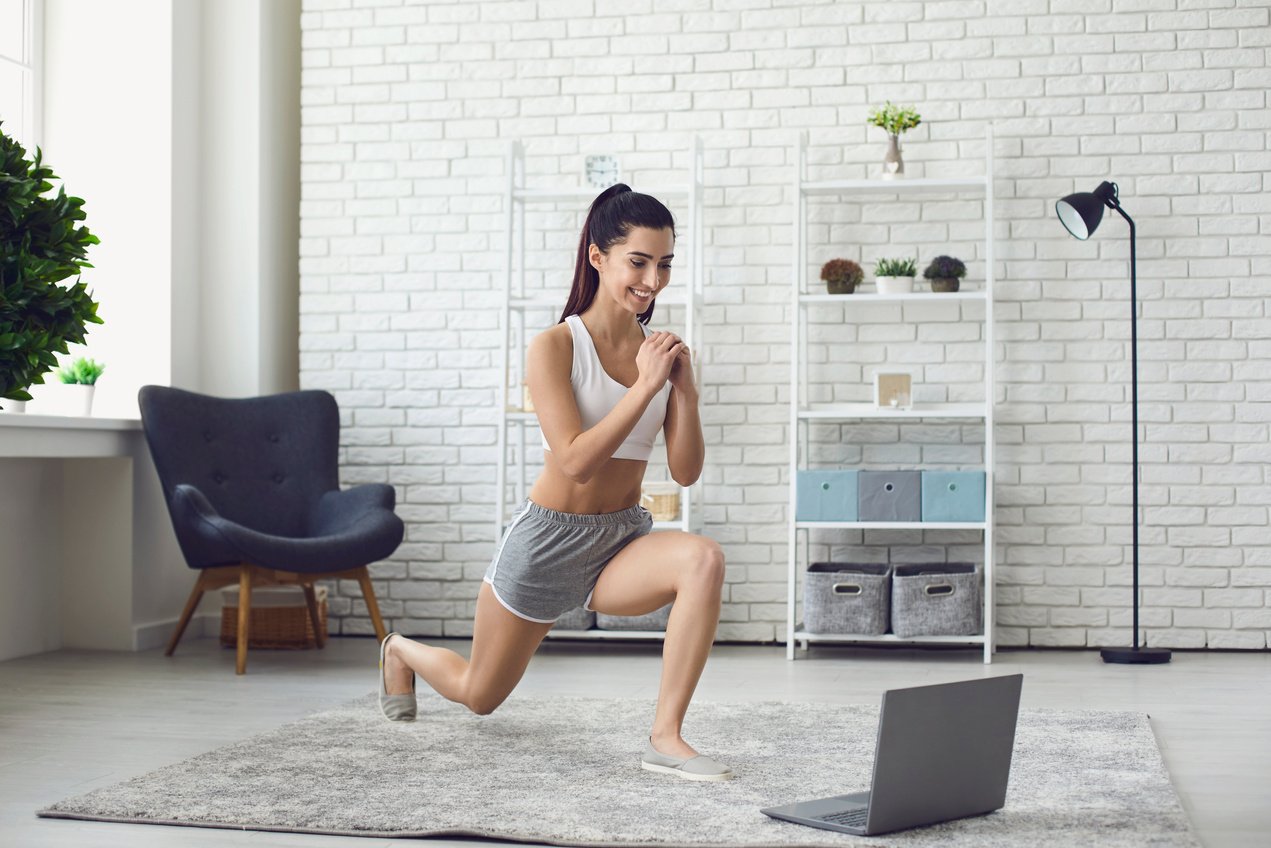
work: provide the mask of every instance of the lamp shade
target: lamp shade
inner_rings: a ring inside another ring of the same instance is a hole
[[[1105,181],[1098,186],[1094,192],[1075,193],[1067,196],[1056,202],[1056,212],[1061,222],[1072,235],[1081,240],[1088,239],[1095,231],[1100,224],[1105,206],[1116,204],[1117,190],[1116,184]]]

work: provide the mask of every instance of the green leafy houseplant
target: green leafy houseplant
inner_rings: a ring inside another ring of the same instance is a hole
[[[829,261],[822,266],[821,273],[821,279],[826,282],[828,293],[833,294],[851,294],[864,278],[864,273],[860,265],[851,260],[837,258]]]
[[[64,366],[58,370],[57,375],[60,381],[67,384],[94,385],[105,369],[105,365],[88,358],[82,357],[77,359],[68,366]]]
[[[78,276],[83,268],[94,267],[86,261],[87,247],[100,242],[81,222],[85,219],[82,199],[66,196],[64,187],[59,187],[55,197],[46,196],[52,189],[53,171],[42,164],[42,152],[37,148],[34,160],[27,160],[25,148],[4,133],[0,123],[0,399],[19,401],[31,400],[26,388],[44,381],[44,374],[57,365],[55,353],[67,353],[69,343],[83,343],[88,323],[103,323],[97,315],[97,304]],[[77,279],[70,285],[60,284],[74,275]]]
[[[916,276],[916,259],[912,258],[897,259],[887,258],[880,258],[876,263],[875,273],[877,277],[911,277]]]
[[[966,270],[965,264],[960,260],[954,257],[941,255],[934,258],[923,272],[923,277],[931,281],[932,292],[946,293],[959,291],[959,280],[965,276]]]

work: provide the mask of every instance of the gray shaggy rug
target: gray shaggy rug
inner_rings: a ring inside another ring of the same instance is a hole
[[[572,846],[840,846],[860,838],[773,820],[759,813],[759,807],[868,789],[878,716],[878,707],[795,703],[694,703],[688,717],[689,738],[698,749],[731,765],[738,776],[726,783],[697,783],[644,771],[638,765],[654,704],[637,700],[513,698],[494,714],[482,718],[437,697],[420,695],[420,719],[412,724],[389,723],[380,715],[373,695],[133,779],[57,803],[38,814],[45,817],[378,837],[474,836]],[[1021,711],[1006,806],[990,815],[869,839],[870,846],[1197,846],[1161,759],[1147,715],[1116,712]]]

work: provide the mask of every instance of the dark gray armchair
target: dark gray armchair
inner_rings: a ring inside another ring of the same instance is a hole
[[[378,638],[386,635],[366,565],[389,557],[403,541],[404,525],[394,512],[395,492],[390,485],[369,483],[340,492],[337,469],[339,414],[335,399],[325,391],[304,391],[247,399],[223,399],[172,388],[145,385],[138,393],[144,431],[166,498],[177,539],[188,565],[200,574],[166,651],[172,655],[204,592],[236,583],[240,584],[236,673],[245,673],[252,585],[298,585],[303,589],[319,647],[325,644],[313,587],[314,580],[351,579],[359,582]]]

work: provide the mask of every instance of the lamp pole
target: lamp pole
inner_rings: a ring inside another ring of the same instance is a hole
[[[1102,660],[1111,663],[1136,664],[1157,664],[1170,662],[1171,653],[1168,649],[1140,647],[1139,598],[1140,586],[1139,579],[1140,507],[1137,340],[1137,284],[1135,223],[1119,204],[1117,184],[1105,180],[1092,192],[1071,194],[1056,203],[1056,212],[1061,222],[1072,235],[1081,240],[1087,240],[1099,225],[1105,207],[1113,209],[1128,223],[1130,236],[1130,266],[1132,422],[1132,582],[1133,590],[1132,617],[1133,631],[1132,648],[1109,647],[1101,650]]]

